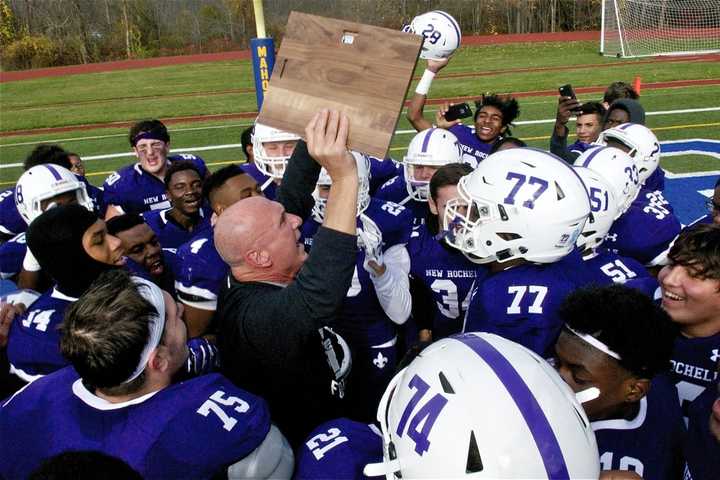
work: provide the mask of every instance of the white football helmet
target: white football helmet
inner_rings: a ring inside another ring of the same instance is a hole
[[[24,220],[29,224],[44,211],[40,205],[43,201],[67,192],[75,192],[77,203],[93,212],[94,207],[92,199],[88,196],[85,184],[81,181],[71,172],[64,167],[53,164],[42,164],[31,168],[23,173],[15,186],[15,203],[18,211]],[[46,206],[45,210],[56,206],[52,203]]]
[[[423,202],[427,202],[429,197],[429,179],[416,179],[416,166],[428,166],[437,168],[450,163],[462,163],[462,154],[457,137],[446,129],[432,127],[416,134],[411,141],[403,161],[404,173],[407,192],[412,199]]]
[[[299,140],[301,136],[258,123],[255,123],[252,138],[253,152],[255,163],[260,171],[271,178],[278,179],[282,179],[288,161],[291,156],[269,156],[264,147],[265,142],[295,141]]]
[[[575,166],[589,168],[602,176],[613,190],[618,206],[615,219],[619,218],[630,206],[636,198],[640,190],[640,178],[637,165],[631,157],[621,150],[613,147],[596,146],[589,149],[582,153],[574,162]]]
[[[661,149],[657,138],[653,132],[643,125],[632,123],[625,123],[601,132],[596,142],[597,144],[607,145],[607,139],[613,139],[625,145],[630,148],[629,154],[634,160],[637,166],[639,173],[640,183],[644,184],[647,179],[653,174],[659,165]]]
[[[462,36],[459,24],[452,16],[445,12],[436,10],[415,17],[410,24],[403,27],[402,31],[419,35],[424,36],[424,41],[420,55],[420,58],[437,60],[447,58],[460,46]]]
[[[481,162],[475,171],[460,179],[458,186],[458,197],[447,202],[443,223],[446,242],[464,253],[474,263],[503,262],[518,258],[537,263],[553,263],[571,252],[590,212],[589,200],[583,182],[571,166],[550,153],[530,148],[515,148],[494,153]]]
[[[370,160],[365,154],[354,151],[350,151],[356,161],[358,177],[358,190],[357,213],[357,217],[366,210],[370,203]],[[327,199],[320,197],[318,186],[332,186],[332,179],[324,167],[322,167],[313,196],[315,203],[312,209],[312,213],[313,219],[319,223],[324,221],[325,210],[327,203]]]
[[[581,234],[578,238],[576,244],[581,251],[590,248],[594,249],[601,245],[615,220],[619,206],[611,186],[601,175],[586,167],[574,167],[585,185],[590,201],[591,212]]]
[[[598,479],[600,469],[595,436],[585,412],[572,391],[546,361],[525,347],[493,334],[469,333],[444,339],[430,345],[391,381],[380,402],[377,413],[383,436],[383,463],[366,465],[364,472],[367,476],[384,474],[388,478],[521,478],[544,479],[566,478]]]

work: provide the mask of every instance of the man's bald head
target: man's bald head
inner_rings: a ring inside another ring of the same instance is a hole
[[[254,245],[255,241],[263,232],[268,221],[267,211],[276,203],[262,197],[250,197],[239,201],[225,209],[219,217],[214,229],[214,238],[216,249],[225,262],[232,267],[242,264],[245,253]]]

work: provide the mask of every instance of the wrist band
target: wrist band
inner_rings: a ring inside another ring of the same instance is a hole
[[[422,95],[426,95],[429,91],[432,82],[436,74],[426,68],[421,79],[418,83],[414,92]]]

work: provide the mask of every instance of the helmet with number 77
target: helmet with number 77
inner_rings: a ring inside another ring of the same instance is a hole
[[[444,235],[447,243],[462,252],[474,263],[504,262],[519,258],[538,263],[554,263],[571,252],[590,212],[589,199],[583,182],[571,166],[550,153],[530,148],[517,148],[497,152],[484,159],[472,173],[460,179],[458,186],[458,197],[447,202],[443,222]]]
[[[414,17],[410,24],[404,26],[401,31],[423,36],[424,40],[420,56],[420,58],[438,60],[450,57],[460,45],[462,37],[460,28],[458,22],[450,15],[443,11],[436,10]]]
[[[52,207],[53,202],[45,202],[64,193],[73,193],[78,204],[92,211],[94,207],[92,200],[87,193],[85,184],[75,176],[72,172],[61,166],[53,164],[41,164],[33,167],[24,172],[17,182],[15,189],[15,201],[17,209],[24,220],[29,224],[46,210]]]
[[[383,435],[383,463],[366,465],[365,475],[385,475],[387,479],[402,478],[524,478],[543,479],[570,478],[597,479],[599,475],[598,451],[593,430],[576,396],[546,361],[523,346],[493,334],[469,333],[440,340],[426,348],[390,382],[379,404],[377,416]]]
[[[608,145],[608,142],[616,141],[626,146],[629,150],[628,155],[633,158],[638,168],[640,183],[644,184],[647,179],[652,175],[659,166],[661,149],[657,138],[651,130],[643,125],[632,123],[625,123],[601,132],[596,143],[602,145]]]

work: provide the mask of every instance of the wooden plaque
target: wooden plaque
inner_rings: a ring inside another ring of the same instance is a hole
[[[389,29],[295,12],[291,12],[258,120],[260,123],[304,136],[304,128],[314,114],[322,108],[336,109],[345,112],[350,120],[349,148],[380,158],[385,157],[395,130],[423,41],[422,37]]]

